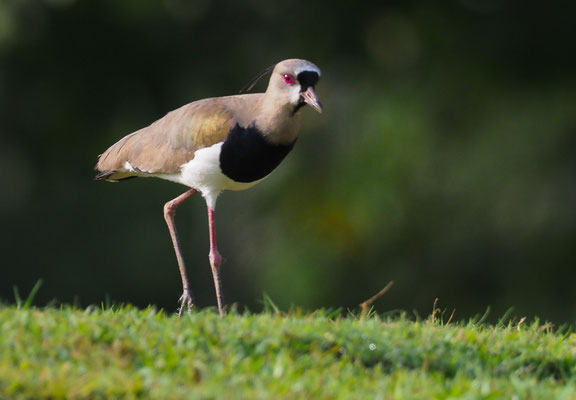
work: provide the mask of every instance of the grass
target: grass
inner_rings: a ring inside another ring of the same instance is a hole
[[[298,312],[280,313],[272,310],[259,314],[228,314],[222,319],[213,311],[197,312],[180,319],[152,308],[140,310],[130,306],[80,309],[69,307],[40,309],[21,302],[19,306],[0,305],[0,399],[113,399],[117,398],[198,399],[489,399],[576,399],[576,334],[555,331],[539,323],[513,322],[488,325],[475,321],[444,324],[435,313],[425,321],[415,321],[403,316],[386,318],[371,314],[361,318],[322,311],[306,314]]]

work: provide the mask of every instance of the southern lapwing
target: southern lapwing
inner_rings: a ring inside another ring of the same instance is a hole
[[[150,125],[124,137],[100,155],[96,168],[100,172],[95,178],[114,182],[136,177],[157,177],[185,185],[191,189],[165,204],[164,213],[175,251],[183,285],[179,315],[193,307],[194,299],[188,280],[174,219],[177,207],[199,190],[207,203],[210,242],[209,260],[211,265],[217,298],[219,313],[223,315],[224,307],[220,276],[221,257],[217,248],[214,223],[214,212],[217,198],[223,190],[244,190],[260,182],[274,170],[292,149],[298,136],[300,125],[300,110],[307,104],[319,112],[323,110],[314,89],[321,75],[318,67],[309,61],[298,59],[288,59],[275,65],[265,93],[247,94],[205,99],[193,102],[173,111]]]

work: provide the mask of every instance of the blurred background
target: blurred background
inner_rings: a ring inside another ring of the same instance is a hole
[[[429,315],[435,298],[459,320],[484,313],[489,306],[494,320],[513,307],[515,315],[571,324],[576,317],[576,32],[574,21],[575,3],[548,2],[530,6],[530,2],[489,0],[349,2],[194,0],[139,1],[135,0],[0,0],[0,301],[14,302],[14,285],[25,295],[40,278],[44,280],[35,303],[99,304],[107,298],[144,307],[150,303],[174,312],[181,292],[180,276],[162,212],[164,203],[183,192],[185,187],[159,180],[132,180],[115,184],[93,181],[96,156],[124,135],[145,126],[183,104],[201,98],[234,94],[252,77],[270,65],[287,58],[305,58],[317,64],[324,72],[317,90],[326,110],[321,116],[305,108],[301,137],[292,153],[265,182],[246,192],[226,192],[217,203],[217,226],[227,302],[258,311],[265,292],[283,309],[296,305],[308,310],[323,307],[355,308],[393,279],[394,287],[375,304],[378,311],[404,310]],[[198,196],[179,208],[177,221],[192,284],[201,307],[216,305],[207,255],[208,235],[204,201]],[[254,90],[265,90],[265,79]]]

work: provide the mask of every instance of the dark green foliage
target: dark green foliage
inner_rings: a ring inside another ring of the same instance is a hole
[[[458,307],[456,319],[469,318],[491,306],[495,316],[514,306],[520,315],[538,315],[562,324],[575,321],[576,239],[576,45],[575,2],[527,2],[498,0],[318,2],[305,1],[115,0],[0,0],[0,266],[0,299],[11,299],[14,285],[29,291],[40,276],[45,281],[36,301],[41,305],[53,299],[85,305],[98,303],[107,294],[120,301],[175,310],[181,291],[179,274],[162,213],[162,205],[186,189],[173,183],[136,179],[114,184],[93,180],[96,157],[119,138],[150,123],[183,104],[201,98],[234,94],[255,74],[283,58],[300,57],[314,61],[323,71],[317,90],[325,110],[322,116],[304,108],[302,135],[294,149],[266,181],[248,191],[221,195],[216,217],[227,300],[253,308],[264,290],[284,309],[293,303],[304,308],[355,307],[393,279],[397,284],[376,307],[426,312],[436,296],[449,308]],[[179,209],[176,222],[199,305],[215,305],[208,261],[207,223],[203,201],[198,195]],[[253,90],[265,88],[265,78]]]

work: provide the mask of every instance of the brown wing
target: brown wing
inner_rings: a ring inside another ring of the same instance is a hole
[[[232,111],[221,98],[213,98],[191,103],[169,113],[149,126],[126,136],[106,150],[99,158],[96,169],[102,172],[97,175],[96,179],[119,180],[130,177],[159,173],[171,173],[178,172],[181,166],[193,158],[195,151],[225,140],[232,126],[234,120]]]

